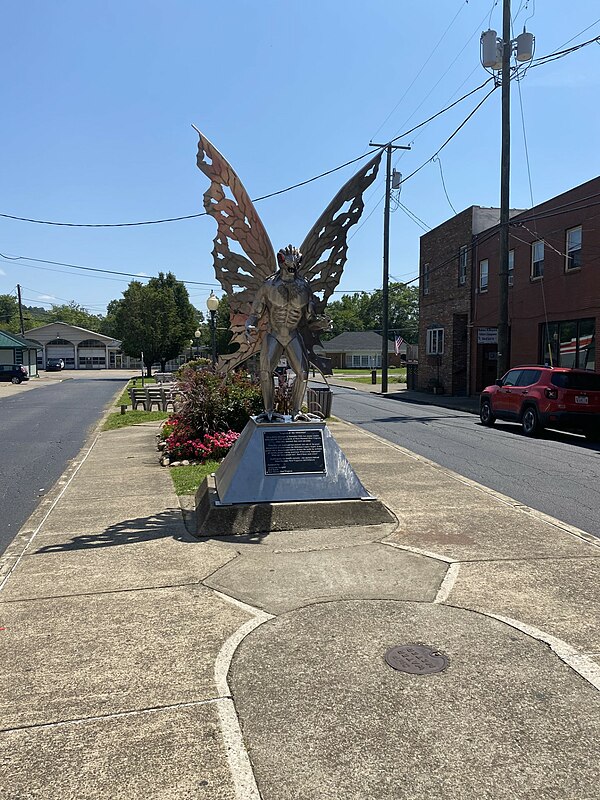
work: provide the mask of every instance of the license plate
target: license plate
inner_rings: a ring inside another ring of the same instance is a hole
[[[586,396],[575,396],[575,403],[578,404],[588,404],[588,397]]]

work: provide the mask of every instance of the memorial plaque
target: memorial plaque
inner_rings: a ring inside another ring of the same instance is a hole
[[[309,430],[305,429],[295,430],[285,430],[263,431],[265,475],[301,474],[310,473],[325,474],[325,462],[322,430]]]

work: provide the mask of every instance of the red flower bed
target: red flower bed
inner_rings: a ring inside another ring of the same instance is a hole
[[[195,436],[193,431],[181,421],[177,416],[170,418],[163,432],[168,434],[166,438],[166,450],[171,460],[190,459],[204,461],[210,459],[218,460],[223,458],[241,434],[231,431],[208,433],[201,437]]]

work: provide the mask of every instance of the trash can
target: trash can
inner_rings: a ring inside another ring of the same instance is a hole
[[[407,390],[415,390],[417,386],[417,373],[418,363],[409,363],[406,365],[407,373]]]
[[[309,388],[307,392],[307,404],[309,413],[321,414],[324,417],[328,417],[331,415],[332,399],[332,391],[328,388]]]

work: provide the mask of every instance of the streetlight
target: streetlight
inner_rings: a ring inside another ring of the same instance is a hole
[[[216,313],[219,306],[219,300],[212,290],[211,293],[207,300],[207,307],[210,313],[211,342],[212,362],[213,368],[216,364],[217,359],[216,344]]]
[[[194,334],[196,342],[196,358],[198,358],[199,354],[199,339],[201,335],[201,330],[197,329]]]

